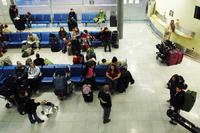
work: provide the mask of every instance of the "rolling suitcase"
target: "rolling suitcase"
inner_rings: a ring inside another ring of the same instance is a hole
[[[182,108],[182,110],[189,112],[192,108],[196,100],[196,98],[197,92],[191,91],[192,90],[187,90],[185,93],[185,102]]]
[[[179,51],[177,52],[178,56],[177,64],[180,64],[181,63],[183,59],[183,55],[184,55],[182,51]]]
[[[110,27],[117,27],[117,17],[115,15],[111,15],[110,18]]]
[[[168,54],[167,60],[167,64],[168,66],[177,64],[178,59],[178,55],[176,50],[170,50]]]

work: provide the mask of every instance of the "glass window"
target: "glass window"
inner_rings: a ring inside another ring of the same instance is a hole
[[[129,0],[129,4],[133,4],[134,2],[134,0]]]
[[[48,5],[49,1],[50,0],[16,0],[16,4],[19,5]]]
[[[7,1],[6,0],[2,0],[2,2],[3,6],[7,6]]]
[[[124,0],[124,4],[127,4],[127,0]]]

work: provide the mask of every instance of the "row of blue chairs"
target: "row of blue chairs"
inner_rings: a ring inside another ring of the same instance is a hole
[[[33,19],[32,24],[50,24],[51,22],[51,15],[49,14],[32,14]],[[68,19],[68,15],[70,14],[66,13],[55,13],[57,14],[53,14],[53,16],[52,23],[57,24],[63,23],[67,23]],[[82,16],[81,22],[84,23],[95,23],[93,19],[99,14],[97,13],[83,13]],[[23,17],[26,15],[24,14],[19,15],[22,17]]]
[[[39,66],[41,70],[42,74],[42,78],[41,83],[43,85],[53,85],[53,76],[55,72],[59,72],[61,75],[67,73],[70,75],[69,78],[69,80],[73,83],[78,84],[83,80],[84,80],[82,76],[81,75],[83,68],[84,70],[85,65],[76,65],[58,64],[54,64],[56,65],[51,65]],[[108,66],[102,65],[98,65],[95,67],[95,71],[96,81],[98,84],[105,84],[106,82],[106,72],[108,68]],[[15,72],[16,66],[12,65],[14,66],[6,66],[0,67],[0,85],[3,85],[4,81],[5,81],[6,77],[10,75],[15,76]]]
[[[7,38],[7,43],[6,41],[8,48],[18,48],[22,46],[22,41],[27,40],[27,39],[29,32],[17,32],[15,33],[9,33],[5,34],[6,38]],[[58,38],[58,32],[34,32],[35,35],[36,33],[39,38],[40,42],[40,47],[45,48],[45,47],[49,47],[49,34],[52,33],[56,35]],[[92,46],[96,47],[101,46],[102,46],[102,41],[98,39],[96,39],[92,41]],[[99,36],[100,32],[91,32],[89,33],[93,36]],[[68,31],[67,36],[70,37],[71,37],[70,33]]]

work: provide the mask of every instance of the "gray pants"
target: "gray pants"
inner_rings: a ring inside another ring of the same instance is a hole
[[[104,112],[103,115],[103,121],[107,121],[109,118],[111,110],[111,107],[103,107]]]

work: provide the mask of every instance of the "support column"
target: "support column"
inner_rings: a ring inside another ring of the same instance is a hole
[[[124,1],[122,0],[117,0],[117,29],[119,33],[119,39],[122,39],[123,37],[123,22],[124,14],[123,16],[124,10]]]

